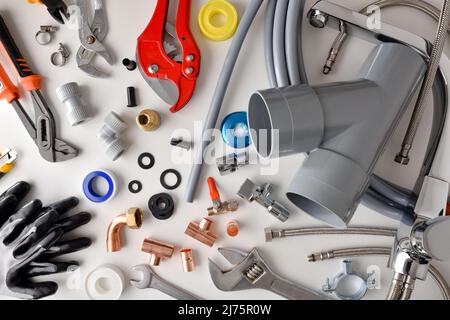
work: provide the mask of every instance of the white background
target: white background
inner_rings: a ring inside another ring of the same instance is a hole
[[[293,174],[301,164],[302,156],[295,156],[281,160],[279,173],[271,177],[260,177],[258,167],[248,167],[232,175],[220,178],[216,166],[205,167],[202,183],[193,205],[183,203],[183,194],[190,169],[190,165],[173,165],[171,158],[173,148],[168,144],[173,131],[182,128],[194,132],[194,121],[203,119],[207,111],[230,41],[216,43],[205,39],[200,33],[196,21],[200,7],[205,1],[193,0],[191,27],[202,53],[202,70],[195,95],[188,106],[177,114],[170,114],[167,107],[145,83],[138,71],[129,73],[120,63],[123,57],[134,57],[137,38],[150,20],[156,0],[135,0],[131,1],[105,0],[110,30],[105,42],[116,58],[115,66],[107,66],[101,59],[97,59],[97,65],[112,75],[106,80],[93,79],[78,70],[74,56],[79,46],[77,32],[63,27],[56,34],[53,43],[44,47],[35,42],[34,36],[40,25],[55,23],[42,7],[29,5],[24,1],[0,0],[0,9],[25,56],[36,70],[45,77],[46,94],[53,104],[61,138],[79,147],[81,151],[80,157],[67,162],[51,164],[41,159],[35,146],[20,123],[13,109],[2,101],[0,111],[0,146],[16,148],[20,155],[17,167],[1,181],[1,190],[21,179],[28,181],[34,185],[32,196],[38,197],[47,203],[73,195],[82,199],[79,209],[91,212],[94,217],[91,223],[80,230],[78,234],[92,237],[94,243],[89,249],[69,257],[81,261],[81,288],[77,290],[66,289],[66,274],[55,277],[61,287],[55,299],[87,299],[82,282],[87,274],[100,265],[107,263],[117,264],[129,278],[133,276],[131,266],[148,261],[148,256],[140,251],[142,240],[147,237],[174,244],[179,248],[194,248],[197,266],[195,272],[187,274],[182,271],[179,252],[156,268],[159,275],[206,299],[278,299],[278,295],[259,290],[225,293],[216,289],[210,279],[207,260],[209,256],[226,269],[230,265],[216,252],[218,247],[234,247],[247,250],[257,246],[278,273],[289,279],[318,290],[326,278],[339,272],[339,261],[308,263],[305,258],[310,253],[324,250],[365,246],[391,246],[393,240],[379,237],[337,236],[320,236],[285,239],[266,244],[263,231],[264,227],[295,227],[320,226],[320,224],[290,204],[284,194]],[[260,206],[242,202],[238,213],[213,219],[220,237],[215,247],[210,249],[183,234],[189,221],[202,219],[210,203],[206,180],[207,174],[216,177],[223,199],[235,198],[240,184],[248,177],[258,183],[269,181],[275,185],[274,197],[289,206],[293,213],[288,222],[282,225]],[[263,26],[265,7],[263,6],[250,32],[239,59],[224,103],[222,116],[234,111],[245,110],[250,96],[254,91],[268,87],[264,64],[263,39]],[[353,78],[373,45],[350,38],[333,73],[326,77],[321,74],[322,66],[336,32],[328,29],[318,30],[305,23],[303,30],[305,58],[309,77],[312,84]],[[410,189],[414,184],[427,140],[430,114],[427,114],[417,141],[417,154],[408,168],[395,164],[392,160],[399,147],[407,118],[388,148],[377,169],[377,174]],[[114,163],[107,159],[96,136],[105,116],[112,110],[119,112],[130,125],[125,138],[133,144],[126,154]],[[147,202],[151,195],[164,191],[159,182],[161,171],[174,167],[183,174],[183,185],[172,193],[176,203],[175,215],[168,221],[158,221],[148,213]],[[65,107],[55,98],[55,87],[71,81],[78,81],[95,118],[80,127],[70,127],[65,116]],[[107,204],[95,205],[83,198],[80,185],[86,174],[97,169],[107,169],[115,173],[121,183],[116,198]],[[146,217],[142,229],[137,231],[125,230],[123,251],[108,255],[105,244],[107,227],[113,217],[134,206],[145,209]],[[408,8],[392,8],[383,13],[382,20],[432,40],[436,22],[423,14]],[[392,274],[385,266],[387,259],[383,257],[355,258],[355,270],[364,273],[369,265],[379,265],[382,271],[382,290],[368,292],[366,299],[384,299]],[[162,117],[162,127],[154,133],[143,133],[134,124],[134,118],[144,107],[157,109]],[[351,224],[384,227],[395,227],[396,223],[360,206]],[[72,55],[67,65],[62,68],[53,67],[48,59],[60,41],[70,48]],[[441,295],[431,279],[418,284],[413,298],[428,299],[440,299]],[[138,290],[128,286],[123,293],[122,299],[167,299],[165,295],[153,290]],[[156,156],[156,165],[151,171],[144,171],[138,167],[136,160],[141,152],[150,152]],[[126,86],[137,86],[140,108],[126,109]],[[241,234],[232,240],[225,234],[225,225],[231,219],[237,219],[241,225]],[[144,185],[143,193],[132,195],[127,190],[128,181],[140,179]],[[336,2],[358,10],[370,1],[334,0]],[[450,280],[450,264],[436,263],[442,273]],[[233,0],[241,17],[248,0]],[[316,0],[310,0],[306,6],[308,10]],[[429,1],[439,7],[441,1]],[[30,108],[29,101],[23,101]]]

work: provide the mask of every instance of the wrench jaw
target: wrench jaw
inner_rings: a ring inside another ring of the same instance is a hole
[[[244,282],[245,280],[239,270],[235,269],[225,272],[219,267],[209,258],[209,270],[211,278],[215,286],[220,290],[225,292],[245,290],[251,288],[249,284]]]
[[[139,289],[148,289],[152,281],[153,273],[151,269],[148,265],[142,265],[134,266],[132,269],[137,272],[141,273],[142,277],[142,279],[141,280],[131,279],[130,282],[131,285]]]
[[[264,261],[256,248],[249,253],[241,250],[228,248],[220,248],[219,251],[234,267],[230,270],[226,272],[222,270],[211,260],[209,260],[209,270],[213,282],[217,288],[223,291],[239,291],[258,288],[261,289],[266,289],[270,287],[276,276]]]

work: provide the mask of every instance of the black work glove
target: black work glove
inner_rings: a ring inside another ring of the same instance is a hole
[[[27,182],[19,182],[0,196],[0,295],[29,299],[39,299],[56,293],[58,287],[55,282],[33,282],[31,278],[38,276],[55,274],[68,271],[72,266],[78,266],[78,262],[58,262],[53,259],[62,255],[82,250],[90,246],[91,242],[90,238],[80,238],[72,240],[64,240],[63,236],[73,230],[89,222],[91,218],[90,214],[85,212],[66,217],[66,213],[77,206],[79,202],[77,198],[71,197],[44,208],[40,200],[34,200],[17,210],[20,203],[28,193],[31,187]]]

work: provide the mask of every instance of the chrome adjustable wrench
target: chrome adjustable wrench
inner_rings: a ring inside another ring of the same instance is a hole
[[[224,291],[238,291],[252,289],[262,289],[270,291],[291,300],[327,300],[329,298],[312,290],[285,279],[275,274],[263,259],[259,253],[256,247],[249,253],[237,249],[221,248],[218,251],[230,262],[236,266],[228,271],[223,271],[213,262],[209,259],[209,269],[212,280],[218,289]]]

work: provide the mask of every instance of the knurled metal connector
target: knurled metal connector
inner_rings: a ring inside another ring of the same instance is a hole
[[[222,176],[224,176],[235,172],[242,167],[246,166],[250,164],[249,155],[250,154],[246,151],[241,153],[236,153],[230,154],[220,158],[216,159],[216,163],[219,171]]]

